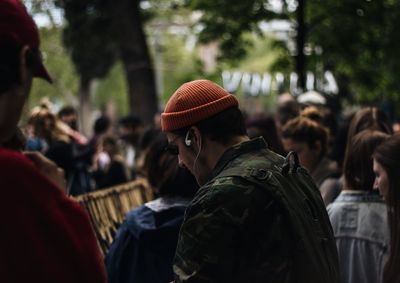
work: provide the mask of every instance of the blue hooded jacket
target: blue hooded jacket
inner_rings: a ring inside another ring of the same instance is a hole
[[[189,199],[161,197],[137,208],[128,213],[126,219],[117,232],[115,239],[105,259],[108,275],[109,283],[159,283],[164,283],[173,281],[173,273],[172,266],[178,238],[179,231],[182,223],[185,210],[190,201]]]

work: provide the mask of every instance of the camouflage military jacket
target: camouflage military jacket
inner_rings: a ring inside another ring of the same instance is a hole
[[[326,210],[318,191],[309,175],[301,167],[286,175],[281,174],[285,159],[267,149],[266,143],[261,137],[235,146],[226,151],[215,168],[209,182],[200,189],[186,212],[184,223],[181,229],[174,264],[175,282],[240,282],[244,283],[271,282],[283,283],[288,282],[326,283],[337,282],[337,252]],[[297,175],[302,176],[301,181]]]

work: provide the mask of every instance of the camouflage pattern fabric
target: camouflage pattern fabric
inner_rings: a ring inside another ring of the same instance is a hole
[[[184,223],[181,230],[174,262],[175,282],[242,282],[247,283],[268,282],[287,283],[285,282],[330,283],[338,282],[338,268],[336,248],[329,220],[324,205],[317,189],[310,176],[301,168],[295,174],[291,173],[286,176],[281,174],[284,158],[268,150],[265,142],[261,137],[238,145],[230,149],[224,154],[214,170],[209,182],[200,189],[186,212]]]

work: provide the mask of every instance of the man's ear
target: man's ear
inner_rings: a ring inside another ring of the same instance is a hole
[[[199,148],[201,147],[201,143],[203,142],[201,133],[198,127],[194,126],[189,129],[189,135],[191,142],[191,146],[196,145],[197,148]]]
[[[20,65],[19,71],[20,75],[20,81],[21,85],[25,86],[26,85],[29,83],[29,78],[28,80],[29,74],[29,72],[27,64],[27,57],[29,50],[29,46],[26,45],[21,49],[19,57]]]

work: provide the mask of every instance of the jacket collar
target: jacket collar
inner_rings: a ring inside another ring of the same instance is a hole
[[[233,146],[225,151],[217,163],[210,176],[208,180],[212,179],[220,173],[226,166],[226,165],[239,156],[250,152],[262,149],[267,149],[268,147],[266,141],[262,137],[258,137],[251,140],[242,142]]]

